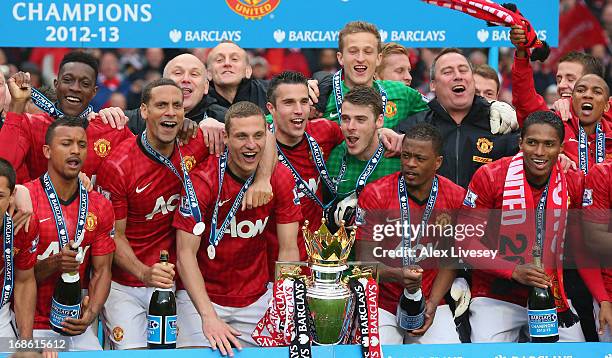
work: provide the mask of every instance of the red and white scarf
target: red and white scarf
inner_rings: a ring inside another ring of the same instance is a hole
[[[542,244],[542,261],[544,269],[552,281],[553,285],[552,289],[557,308],[560,325],[565,327],[570,326],[574,323],[573,316],[569,308],[563,282],[563,243],[565,236],[568,211],[568,191],[566,177],[558,160],[552,170],[549,180],[545,211],[545,234]],[[522,255],[525,263],[532,262],[532,249],[536,243],[536,209],[538,203],[533,200],[532,190],[526,179],[524,165],[524,158],[522,150],[512,158],[505,178],[501,218],[500,234],[509,238],[516,238],[519,232],[527,238],[527,248]]]

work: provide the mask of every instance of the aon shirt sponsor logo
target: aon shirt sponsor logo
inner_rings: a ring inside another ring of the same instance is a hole
[[[248,220],[244,220],[236,224],[236,218],[234,217],[231,222],[229,228],[225,232],[226,234],[230,234],[231,237],[246,238],[252,238],[263,233],[264,230],[268,221],[269,217],[265,217],[263,220],[259,219],[254,222]]]
[[[169,197],[167,201],[165,200],[163,196],[158,197],[155,204],[154,208],[151,213],[150,213],[145,216],[146,220],[152,220],[157,214],[166,215],[174,211],[180,203],[179,201],[180,197],[179,193]]]
[[[58,254],[60,251],[59,242],[57,241],[52,241],[48,246],[45,251],[41,254],[37,255],[37,260],[43,260],[47,258],[52,255]],[[78,254],[80,254],[84,257],[90,247],[90,245],[88,245],[84,247],[78,247]]]

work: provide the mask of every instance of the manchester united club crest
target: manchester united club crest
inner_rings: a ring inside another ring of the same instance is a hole
[[[436,226],[445,227],[449,225],[451,225],[451,218],[449,214],[445,212],[441,212],[443,213],[440,213],[436,216],[435,223]]]
[[[97,218],[95,214],[91,212],[88,212],[86,218],[86,230],[92,232],[90,231],[94,231],[97,226]]]
[[[280,0],[226,0],[227,5],[236,13],[246,19],[261,19],[265,16],[269,14],[276,9],[280,2]]]
[[[186,156],[183,158],[187,172],[191,172],[191,171],[195,166],[197,162],[194,156]]]
[[[110,143],[107,139],[101,138],[94,143],[94,150],[96,154],[100,157],[104,158],[105,157],[110,153],[111,147]]]
[[[395,116],[397,113],[397,105],[392,101],[388,101],[385,108],[385,115],[387,118],[391,118]]]
[[[113,337],[116,342],[120,342],[122,341],[124,336],[124,332],[122,328],[118,326],[115,326],[112,331]]]
[[[477,148],[481,153],[486,154],[490,153],[492,151],[493,147],[493,142],[486,138],[482,137],[477,140],[477,145],[476,143]]]

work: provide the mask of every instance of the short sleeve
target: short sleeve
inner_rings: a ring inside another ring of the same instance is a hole
[[[37,259],[37,249],[39,241],[39,230],[38,219],[34,213],[31,218],[28,232],[25,231],[25,227],[20,230],[18,234],[15,235],[14,240],[14,253],[15,267],[20,270],[27,270],[33,268]]]
[[[128,204],[128,190],[126,181],[128,176],[124,169],[120,167],[114,159],[116,157],[111,155],[101,165],[96,176],[97,185],[96,186],[99,193],[112,202],[112,208],[114,212],[114,218],[117,220],[121,220],[127,218]]]
[[[111,253],[115,251],[115,243],[113,238],[114,232],[114,224],[115,218],[112,205],[107,199],[99,196],[98,199],[98,209],[96,213],[93,214],[97,216],[97,221],[98,221],[94,240],[92,244],[92,256],[103,256]]]
[[[273,178],[273,191],[275,204],[274,205],[274,212],[277,224],[284,224],[296,222],[300,222],[302,219],[302,215],[300,201],[294,181],[288,169],[278,162]]]

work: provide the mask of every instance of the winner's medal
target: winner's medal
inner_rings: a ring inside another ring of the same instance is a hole
[[[212,260],[216,257],[215,256],[216,251],[214,245],[210,244],[207,249],[208,256],[210,260]]]
[[[205,224],[202,222],[197,222],[193,228],[192,232],[193,232],[194,235],[198,236],[202,235],[205,229]]]

